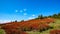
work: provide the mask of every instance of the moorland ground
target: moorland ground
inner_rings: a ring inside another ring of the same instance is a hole
[[[56,29],[60,29],[60,19],[55,19],[55,23],[50,23],[49,25],[53,27],[53,29],[49,29],[42,32],[34,31],[25,31],[29,34],[50,34],[50,30]],[[2,29],[0,29],[0,34],[6,34],[4,30]]]

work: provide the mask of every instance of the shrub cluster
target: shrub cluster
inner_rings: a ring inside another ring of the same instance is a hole
[[[2,26],[1,28],[5,30],[7,34],[19,34],[23,33],[28,34],[24,31],[35,31],[33,30],[41,32],[49,29],[53,27],[51,27],[47,24],[54,22],[54,19],[50,18],[46,18],[44,19],[40,20],[42,19],[36,19],[35,21],[35,19],[27,21],[19,22],[8,23]]]

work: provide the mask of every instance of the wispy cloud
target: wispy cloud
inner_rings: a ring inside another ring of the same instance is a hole
[[[32,16],[34,17],[36,15],[33,14]]]
[[[37,16],[34,14],[33,14],[29,17],[27,18],[29,19],[33,19]]]
[[[22,12],[27,11],[27,9],[24,9],[20,10],[15,10],[15,12]]]
[[[11,20],[0,20],[0,24],[11,22]]]
[[[30,17],[27,19],[34,19],[34,17]]]
[[[27,15],[27,13],[24,13],[24,15]]]
[[[27,11],[27,9],[22,9],[25,11]]]
[[[18,12],[18,10],[15,10],[15,12]]]
[[[20,12],[23,12],[21,9]]]

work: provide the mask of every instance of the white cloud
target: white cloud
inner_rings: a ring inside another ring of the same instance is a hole
[[[11,20],[0,20],[0,24],[11,22]]]
[[[27,13],[24,13],[24,15],[27,15]]]
[[[20,12],[27,11],[27,9],[25,9],[18,11],[19,10],[15,10],[15,12]]]
[[[32,16],[34,17],[36,15],[33,14]]]
[[[17,12],[18,12],[18,10],[14,11]]]
[[[33,15],[27,18],[29,19],[33,19],[37,16],[34,14],[31,14]]]
[[[21,9],[20,12],[23,12]]]
[[[25,11],[28,9],[23,9]]]
[[[30,17],[27,19],[34,19],[36,17]]]
[[[32,17],[27,18],[30,19],[32,19]]]

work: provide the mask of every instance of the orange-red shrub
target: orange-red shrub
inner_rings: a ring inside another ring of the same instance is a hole
[[[40,20],[42,19],[36,19],[35,21],[35,19],[27,21],[19,22],[13,22],[7,23],[2,26],[2,29],[6,29],[4,30],[9,33],[15,32],[18,33],[25,30],[25,29],[28,30],[36,29],[37,30],[44,30],[49,28],[50,26],[46,23],[54,22],[54,19],[50,18],[46,18],[44,19]],[[20,28],[20,32],[19,30]],[[58,31],[58,33],[59,33],[59,32]]]
[[[60,34],[60,30],[52,30],[51,29],[50,34]]]

